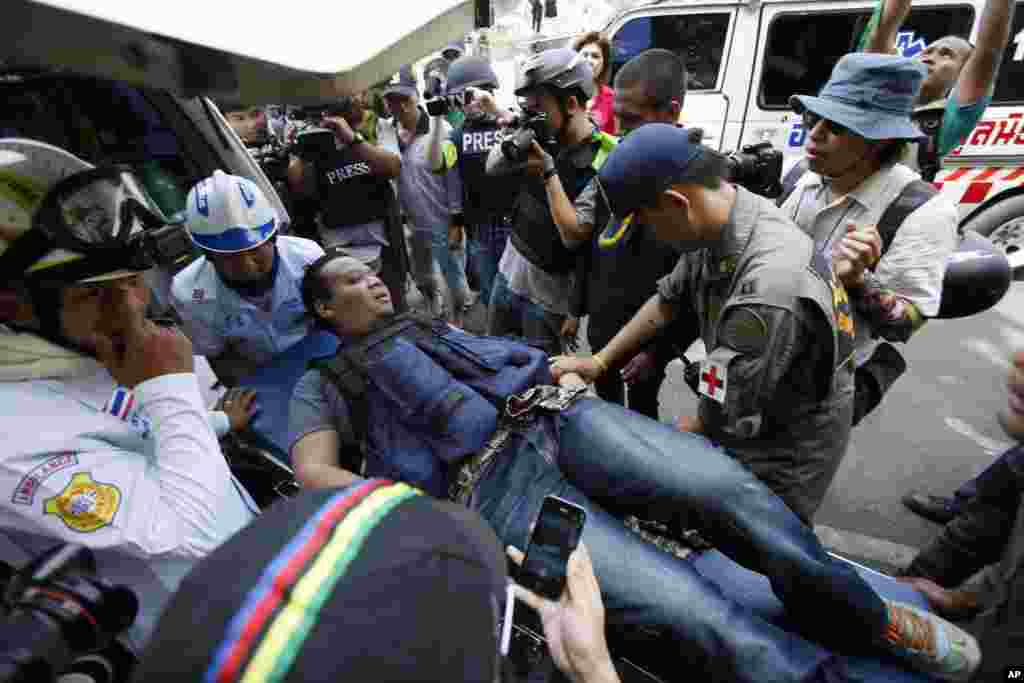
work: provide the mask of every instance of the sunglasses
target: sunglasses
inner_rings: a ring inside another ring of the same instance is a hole
[[[826,130],[831,134],[835,136],[840,136],[847,135],[851,133],[850,129],[842,125],[824,118],[806,109],[802,114],[803,126],[805,131],[809,132],[813,130],[819,122],[824,122]]]

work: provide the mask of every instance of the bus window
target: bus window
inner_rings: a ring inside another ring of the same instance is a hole
[[[789,96],[796,94],[816,94],[827,81],[834,66],[842,56],[855,49],[860,35],[870,16],[869,10],[811,13],[804,12],[779,14],[769,28],[758,99],[761,109],[789,109]],[[897,38],[897,49],[905,56],[911,57],[921,52],[928,43],[947,35],[968,36],[973,22],[973,7],[966,5],[913,9]]]
[[[623,64],[641,52],[653,48],[668,49],[684,59],[688,74],[688,90],[718,90],[726,38],[728,33],[730,14],[725,13],[665,15],[632,19],[622,26],[613,38],[613,59],[612,70],[613,76]]]
[[[1024,104],[1024,8],[1020,7],[1023,3],[1018,3],[1010,36],[1010,43],[1004,52],[994,89],[993,104],[1009,105],[1014,104]]]

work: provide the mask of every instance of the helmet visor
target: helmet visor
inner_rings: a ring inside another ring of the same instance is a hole
[[[143,231],[158,228],[169,223],[157,205],[149,198],[138,179],[130,171],[114,167],[89,170],[69,177],[57,184],[44,199],[36,215],[34,227],[48,235],[57,246],[85,254],[101,249],[122,248],[139,240]]]

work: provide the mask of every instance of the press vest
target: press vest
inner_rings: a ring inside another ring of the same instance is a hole
[[[515,204],[511,241],[519,252],[534,265],[552,274],[563,274],[573,270],[576,255],[563,244],[557,227],[552,217],[543,180],[530,177],[523,183]],[[574,201],[600,169],[617,142],[616,138],[605,133],[595,131],[590,140],[562,151],[555,161],[556,169],[568,199]],[[581,146],[589,146],[590,158],[587,164],[578,164]]]
[[[467,119],[462,127],[452,132],[451,141],[456,146],[459,171],[463,184],[463,210],[466,222],[471,225],[485,223],[497,216],[510,215],[516,194],[508,191],[508,179],[498,176],[487,176],[486,171],[486,161],[491,148],[501,143],[500,127],[494,117],[473,117]]]
[[[368,163],[360,158],[353,147],[347,146],[317,162],[317,178],[324,226],[330,228],[364,224],[373,221],[382,221],[387,217],[390,204],[394,198],[389,180],[373,173]]]
[[[365,450],[366,476],[381,476],[411,483],[438,497],[447,494],[449,468],[463,458],[480,450],[495,429],[507,397],[538,384],[552,384],[545,353],[514,340],[469,335],[438,320],[411,313],[394,317],[385,327],[353,343],[345,344],[334,357],[310,364],[336,385],[349,407],[352,425]]]

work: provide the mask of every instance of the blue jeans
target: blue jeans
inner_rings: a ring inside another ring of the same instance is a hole
[[[498,271],[498,266],[511,231],[511,224],[509,218],[497,217],[487,222],[473,225],[469,231],[472,236],[468,241],[469,256],[476,270],[480,285],[481,301],[486,305],[490,303],[493,289],[493,283]]]
[[[449,249],[447,226],[440,229],[434,229],[431,233],[431,245],[434,258],[438,264],[447,284],[456,313],[462,310],[469,302],[471,296],[465,271],[466,257],[465,246],[455,250]]]
[[[510,290],[506,277],[499,272],[495,276],[489,305],[488,326],[488,335],[513,337],[525,340],[532,345],[544,350],[550,355],[557,355],[562,352],[561,327],[565,317],[545,310],[542,306]]]
[[[652,519],[679,509],[688,509],[717,548],[740,564],[767,577],[795,625],[805,633],[838,634],[854,648],[867,646],[881,636],[887,619],[884,602],[853,569],[829,556],[811,531],[770,490],[728,454],[701,436],[683,433],[613,404],[586,398],[557,416],[542,416],[514,434],[502,455],[493,461],[474,491],[474,505],[505,543],[525,549],[530,529],[545,496],[552,494],[577,502],[588,510],[583,539],[591,555],[605,603],[608,625],[647,625],[666,629],[677,644],[681,664],[709,680],[751,681],[841,681],[844,667],[842,659],[826,649],[759,617],[729,597],[687,563],[656,548],[625,527],[619,518],[629,513]]]

